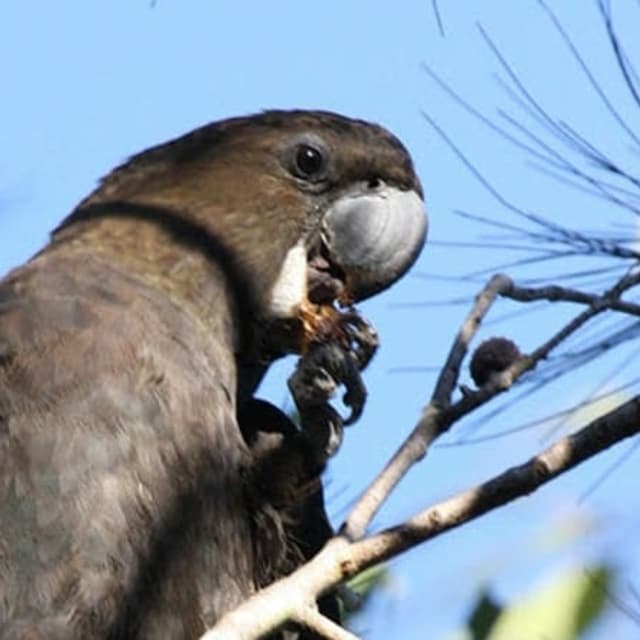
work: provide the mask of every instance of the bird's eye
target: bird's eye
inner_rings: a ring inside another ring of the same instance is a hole
[[[294,160],[296,173],[303,178],[310,178],[319,177],[324,171],[326,164],[325,156],[323,152],[313,146],[306,144],[302,144],[296,149]]]
[[[372,176],[367,182],[367,186],[370,190],[375,191],[382,189],[385,185],[384,181],[378,176]]]

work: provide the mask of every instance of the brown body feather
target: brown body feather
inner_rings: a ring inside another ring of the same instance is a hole
[[[17,634],[23,619],[40,623],[46,639],[72,626],[78,637],[130,637],[139,630],[139,637],[183,637],[185,630],[198,631],[251,592],[252,558],[246,555],[251,542],[240,480],[248,453],[234,420],[235,370],[230,341],[233,332],[222,328],[232,322],[223,286],[217,295],[220,330],[213,335],[167,297],[120,270],[85,253],[58,251],[43,255],[8,277],[0,290],[2,363],[0,370],[0,412],[2,463],[0,470],[0,546],[3,557],[0,566],[0,620],[14,619]]]

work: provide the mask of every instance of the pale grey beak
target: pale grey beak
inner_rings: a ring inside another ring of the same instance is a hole
[[[417,258],[426,240],[428,221],[423,201],[415,190],[402,190],[382,184],[379,188],[343,196],[333,204],[324,217],[321,234],[323,242],[332,262],[344,271],[346,278],[346,292],[354,302],[371,296],[390,286],[410,268]]]

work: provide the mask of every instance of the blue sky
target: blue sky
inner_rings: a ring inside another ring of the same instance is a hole
[[[158,0],[154,7],[142,0],[69,1],[6,3],[0,9],[0,71],[3,115],[0,128],[0,272],[20,263],[46,242],[48,231],[114,166],[133,153],[213,120],[273,107],[322,108],[380,122],[396,133],[412,151],[425,187],[432,241],[411,274],[394,288],[361,308],[381,332],[383,347],[365,376],[371,396],[364,417],[350,431],[328,474],[329,505],[337,524],[351,501],[409,432],[431,392],[435,374],[426,368],[439,365],[465,313],[466,306],[419,306],[426,302],[471,296],[485,277],[459,282],[424,277],[468,274],[511,259],[513,254],[439,244],[451,240],[476,242],[489,231],[455,216],[458,209],[507,220],[505,211],[447,147],[420,114],[427,111],[504,195],[565,224],[591,229],[636,223],[584,194],[562,186],[534,168],[529,158],[462,110],[427,75],[421,65],[427,63],[478,108],[499,119],[499,106],[518,114],[517,106],[495,79],[500,67],[477,30],[479,20],[545,108],[598,143],[633,161],[629,141],[613,123],[537,2],[439,3],[446,36],[440,36],[430,1],[407,0],[401,3],[329,0],[315,4],[278,1],[262,3]],[[637,531],[634,461],[624,466],[584,500],[582,493],[624,450],[620,447],[539,492],[406,555],[393,565],[394,584],[360,623],[368,638],[444,638],[466,615],[479,585],[490,583],[501,597],[517,596],[563,567],[578,566],[603,556],[626,566],[631,581],[640,561],[629,531]],[[541,444],[541,429],[480,445],[435,449],[406,479],[374,524],[384,526],[529,457]],[[638,117],[612,68],[594,2],[559,3],[558,15],[625,116],[637,125]],[[614,353],[559,388],[520,404],[482,428],[493,430],[513,426],[575,402],[621,364]],[[528,351],[560,324],[570,311],[553,309],[488,326],[481,335],[507,334]],[[285,380],[294,363],[286,361],[275,368],[262,392],[280,405],[287,400]],[[615,610],[607,620],[607,637],[627,637],[638,629]],[[640,18],[637,3],[614,2],[623,32]],[[517,272],[552,277],[568,265],[555,263]],[[550,531],[574,531],[564,543],[544,544]],[[404,367],[425,367],[411,372],[395,371]],[[516,306],[502,304],[500,316]]]

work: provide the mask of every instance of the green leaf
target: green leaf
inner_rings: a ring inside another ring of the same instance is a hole
[[[577,570],[566,574],[502,611],[483,640],[539,640],[546,637],[555,640],[576,640],[593,622],[603,610],[608,587],[611,581],[611,571],[605,566],[589,570]]]
[[[362,612],[370,600],[371,596],[376,592],[381,590],[391,582],[389,570],[386,565],[380,564],[369,568],[352,578],[346,585],[349,590],[353,592],[355,596],[355,600],[350,603],[342,603],[343,609],[342,614],[343,620],[348,620],[354,615]]]

